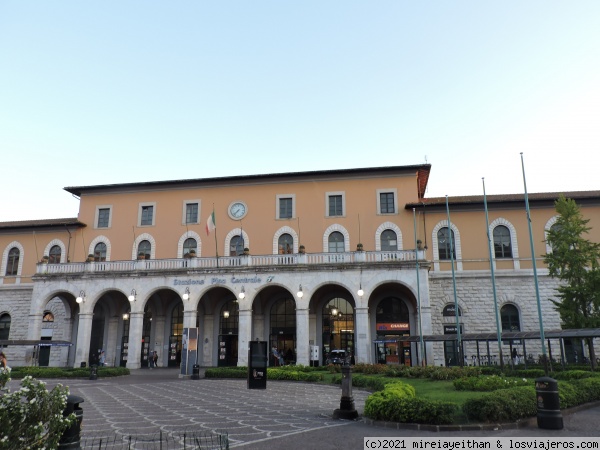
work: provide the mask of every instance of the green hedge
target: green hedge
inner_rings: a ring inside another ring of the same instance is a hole
[[[469,420],[480,422],[508,422],[515,421],[522,418],[535,416],[537,412],[536,397],[536,392],[532,382],[532,386],[515,387],[515,388],[499,390],[478,398],[467,400],[463,405],[462,409]]]
[[[247,378],[248,374],[248,367],[236,367],[227,367],[207,368],[205,372],[205,378]]]
[[[271,368],[271,367],[267,369],[267,379],[272,380],[306,381],[315,382],[321,381],[323,378],[323,373],[319,373],[319,371],[307,369],[305,366],[299,366],[299,370],[293,370],[294,366],[281,366],[283,367]],[[222,367],[220,368],[207,368],[205,372],[205,378],[236,378],[243,379],[248,377],[248,367]]]

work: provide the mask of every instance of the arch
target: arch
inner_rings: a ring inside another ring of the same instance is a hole
[[[435,272],[440,270],[439,250],[438,241],[438,231],[443,228],[448,226],[448,220],[442,220],[433,228],[432,233],[433,252],[434,268]],[[460,233],[458,229],[454,223],[452,223],[451,227],[454,238],[454,249],[456,257],[455,259],[457,266],[457,270],[461,271],[463,270],[462,257],[462,251],[461,244]]]
[[[492,222],[489,227],[489,235],[493,237],[493,231],[495,227],[501,225],[506,227],[509,229],[511,241],[512,253],[512,257],[513,261],[514,269],[520,269],[519,253],[517,239],[517,234],[516,229],[513,224],[504,218],[500,217]],[[493,255],[495,261],[495,252]]]
[[[298,253],[298,248],[299,244],[298,241],[299,239],[298,235],[294,229],[288,226],[284,226],[279,229],[275,233],[273,237],[273,254],[278,254],[278,242],[281,235],[286,234],[290,234],[293,239],[293,254]]]
[[[500,314],[502,331],[520,331],[521,329],[520,323],[521,317],[521,313],[518,307],[513,303],[506,303],[501,306],[500,310]]]
[[[247,233],[240,228],[233,228],[227,235],[225,239],[224,251],[223,255],[229,255],[230,241],[235,236],[241,235],[243,239],[244,243],[244,248],[250,248],[250,241]]]
[[[55,239],[51,241],[50,241],[47,246],[46,246],[43,254],[44,256],[48,256],[53,246],[59,246],[61,250],[60,263],[65,263],[67,259],[66,251],[66,247],[64,243],[59,239]]]
[[[6,276],[6,272],[8,264],[8,260],[10,249],[17,248],[19,252],[19,258],[17,270],[17,274],[12,276],[21,276],[24,257],[24,249],[21,243],[17,241],[13,241],[6,246],[3,253],[2,264],[0,275],[2,276]]]
[[[201,248],[202,244],[200,235],[194,231],[187,230],[180,238],[178,242],[177,251],[177,258],[183,258],[183,245],[187,238],[191,238],[195,239],[197,244],[197,249],[196,253],[199,258],[201,255]]]
[[[328,253],[329,249],[329,235],[334,232],[340,232],[344,237],[344,248],[345,252],[350,252],[350,237],[348,232],[342,225],[338,224],[333,224],[328,227],[325,231],[323,235],[323,253]]]
[[[11,315],[7,312],[3,312],[1,313],[0,314],[0,340],[8,340],[10,335],[10,331],[12,319]]]
[[[546,252],[547,254],[552,253],[552,247],[549,245],[548,240],[548,231],[557,221],[559,216],[555,215],[548,220],[544,228],[544,240],[546,247]]]
[[[155,259],[156,247],[155,239],[148,233],[143,233],[138,235],[135,240],[133,244],[132,251],[132,260],[137,260],[138,247],[141,242],[145,240],[149,241],[151,245],[151,252],[150,250],[151,259]],[[108,254],[108,249],[107,252]]]
[[[387,221],[381,224],[377,229],[375,233],[375,251],[381,251],[381,235],[385,230],[389,229],[395,232],[397,236],[397,249],[402,251],[403,247],[403,241],[401,229],[397,225],[392,222]]]
[[[92,240],[89,246],[88,254],[94,254],[95,248],[98,243],[104,243],[106,246],[106,261],[110,261],[111,251],[111,245],[110,240],[105,236],[102,235],[98,236]],[[135,248],[137,248],[137,245],[134,245]]]

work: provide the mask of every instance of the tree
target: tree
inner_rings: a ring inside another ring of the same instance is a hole
[[[587,226],[589,219],[584,219],[580,209],[576,202],[561,195],[555,203],[555,209],[559,215],[557,221],[547,232],[547,243],[551,246],[551,251],[543,256],[548,267],[550,276],[560,279],[562,283],[557,289],[559,301],[552,300],[561,318],[564,328],[595,328],[600,327],[600,244],[591,242],[583,236],[592,228]],[[596,365],[593,338],[586,338],[593,369]]]

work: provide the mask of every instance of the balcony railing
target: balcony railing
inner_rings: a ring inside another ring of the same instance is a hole
[[[98,261],[56,264],[42,263],[37,264],[37,274],[60,274],[118,272],[145,271],[159,271],[228,268],[288,266],[297,265],[317,265],[365,263],[408,262],[416,260],[414,250],[401,250],[399,251],[353,252],[343,253],[322,253],[279,255],[245,255],[229,257],[217,257],[140,260],[114,261]],[[419,260],[425,257],[424,252],[419,251]]]

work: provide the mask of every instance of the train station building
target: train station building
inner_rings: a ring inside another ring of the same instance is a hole
[[[457,322],[462,334],[496,331],[496,309],[502,331],[540,331],[524,194],[487,196],[489,220],[487,225],[483,195],[443,198],[426,198],[431,164],[414,165],[69,187],[65,191],[79,198],[79,214],[74,218],[0,222],[0,343],[13,365],[78,366],[97,363],[103,350],[107,366],[147,367],[152,354],[158,353],[158,366],[177,366],[181,363],[184,329],[197,329],[198,363],[203,366],[247,366],[248,343],[252,340],[266,341],[280,353],[286,363],[324,365],[331,350],[345,350],[356,362],[414,365],[418,364],[455,365],[458,357],[456,339],[421,342],[406,336],[457,334]],[[554,204],[561,193],[529,193],[533,239],[544,330],[560,330],[560,319],[551,302],[556,296],[557,281],[549,277],[542,258],[549,250],[544,235],[557,219]],[[562,193],[580,204],[584,216],[590,220],[590,240],[600,242],[600,191]],[[561,341],[567,358],[585,350],[577,339]],[[463,342],[463,354],[469,363],[476,350],[474,342]],[[527,352],[540,353],[539,343],[527,343]],[[491,266],[495,272],[496,302],[493,294]]]

